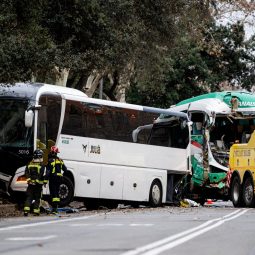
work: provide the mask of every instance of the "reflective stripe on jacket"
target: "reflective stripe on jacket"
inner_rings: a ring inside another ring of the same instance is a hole
[[[43,166],[39,163],[34,163],[33,161],[29,163],[29,164],[26,168],[25,173],[28,181],[32,182],[33,183],[43,184],[44,182],[44,166]]]
[[[51,169],[51,173],[52,175],[63,176],[62,171],[64,162],[63,164],[63,161],[57,158],[55,159],[50,163]]]

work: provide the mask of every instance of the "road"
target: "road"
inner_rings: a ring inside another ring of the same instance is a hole
[[[217,202],[210,206],[185,208],[175,207],[127,209],[108,211],[86,212],[77,215],[73,214],[68,217],[45,216],[37,217],[19,217],[0,220],[0,254],[17,255],[35,255],[45,254],[49,255],[82,254],[97,255],[101,254],[120,255],[152,255],[156,254],[201,255],[224,255],[229,254],[234,255],[255,254],[255,243],[254,239],[255,229],[255,209],[241,208],[233,208],[231,204],[224,202]]]

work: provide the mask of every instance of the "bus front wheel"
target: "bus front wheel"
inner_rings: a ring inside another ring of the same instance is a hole
[[[150,188],[149,203],[151,207],[156,207],[161,206],[162,202],[162,188],[161,184],[159,180],[154,180],[152,183]]]
[[[63,207],[66,206],[72,202],[74,197],[74,186],[72,182],[68,177],[64,176],[63,177],[60,186],[59,193],[60,201],[59,205]]]

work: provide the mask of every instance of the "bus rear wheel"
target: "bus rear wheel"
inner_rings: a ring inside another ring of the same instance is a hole
[[[154,180],[151,185],[149,199],[149,203],[151,207],[157,207],[161,206],[162,202],[162,187],[160,182],[158,181],[160,180]]]
[[[254,188],[253,181],[251,177],[249,177],[245,179],[243,186],[243,192],[242,196],[244,203],[245,206],[248,207],[254,207]]]
[[[231,197],[231,200],[234,206],[237,207],[241,207],[243,205],[242,196],[240,180],[239,180],[238,176],[234,176],[236,177],[233,177],[231,184],[231,192],[230,190],[231,194],[230,193]]]

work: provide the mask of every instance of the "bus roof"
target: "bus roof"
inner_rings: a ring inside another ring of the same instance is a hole
[[[209,93],[194,97],[184,100],[175,105],[170,108],[181,111],[190,110],[199,110],[199,111],[203,110],[207,112],[212,112],[226,114],[231,113],[233,105],[232,104],[232,99],[237,99],[238,105],[237,109],[234,111],[245,113],[251,113],[255,114],[255,96],[253,93],[242,91],[226,91],[222,92],[217,92]]]
[[[38,96],[44,93],[58,93],[72,95],[87,97],[88,96],[84,93],[78,90],[61,86],[47,84],[39,83],[16,83],[14,84],[0,84],[0,96],[3,97],[7,97],[26,98],[32,101],[35,101]]]
[[[62,94],[75,96],[88,97],[85,93],[79,90],[72,88],[70,88],[62,86],[46,84],[40,84],[42,85],[39,90],[38,92],[38,96],[44,93],[50,92],[54,93],[58,93]]]
[[[18,83],[14,84],[0,84],[0,97],[13,97],[25,99],[28,99],[35,102],[31,104],[36,103],[39,99],[41,95],[50,93],[51,94],[58,93],[62,95],[67,99],[72,100],[77,100],[90,103],[106,105],[123,108],[125,108],[143,111],[156,113],[174,116],[183,118],[188,120],[187,114],[178,111],[174,111],[167,109],[163,109],[132,104],[125,103],[105,100],[99,99],[89,98],[86,94],[79,90],[71,88],[60,86],[41,83]]]
[[[66,95],[66,99],[80,101],[86,103],[91,104],[91,106],[95,105],[94,107],[96,107],[96,105],[103,105],[108,106],[122,108],[126,108],[126,109],[142,111],[147,112],[162,114],[179,117],[188,120],[188,117],[186,113],[181,112],[177,111],[173,111],[172,109],[166,109],[151,107],[133,104],[125,103],[124,102],[112,101],[101,99],[92,98],[71,94],[73,95]]]
[[[33,100],[35,100],[36,95],[39,89],[42,85],[42,84],[21,83],[20,83],[15,83],[17,84],[0,84],[0,97],[11,97],[22,98],[26,99],[27,98]]]

